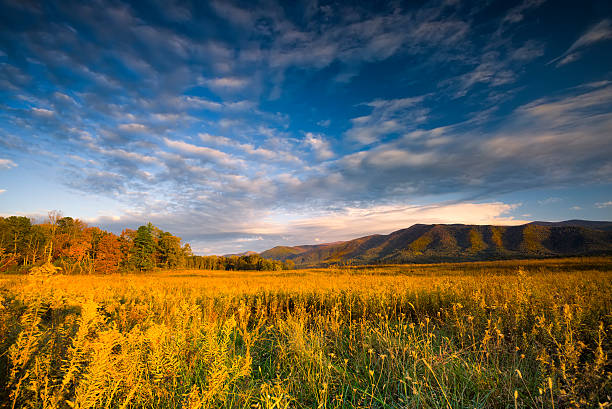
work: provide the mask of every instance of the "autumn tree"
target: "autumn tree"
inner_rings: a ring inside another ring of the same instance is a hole
[[[111,233],[107,233],[102,235],[97,244],[96,258],[94,264],[96,273],[107,274],[116,273],[119,269],[122,259],[121,241],[117,236]]]
[[[74,219],[70,217],[63,217],[57,221],[57,225],[54,237],[54,257],[56,260],[55,264],[59,264],[67,274],[73,274],[92,273],[95,254],[94,245],[102,234],[102,230],[96,227],[88,227],[86,223],[78,219]]]
[[[132,257],[132,251],[134,244],[134,240],[136,236],[136,231],[131,229],[123,229],[119,238],[121,253],[122,253],[121,260],[121,266],[127,270],[133,268]]]

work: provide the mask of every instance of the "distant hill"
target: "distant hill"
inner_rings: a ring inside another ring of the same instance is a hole
[[[230,257],[234,256],[238,257],[252,255],[260,254],[254,251],[244,251],[246,252],[232,254],[228,254],[221,256],[224,257]]]
[[[261,257],[278,260],[293,260],[297,266],[321,266],[339,263],[368,264],[385,263],[415,263],[469,261],[522,258],[535,258],[598,255],[612,255],[612,222],[596,222],[578,220],[561,222],[535,222],[519,226],[507,226],[444,224],[427,225],[419,224],[385,235],[371,235],[348,241],[315,245],[291,246],[278,246],[260,253]]]
[[[608,231],[612,231],[612,222],[608,221],[600,221],[578,220],[567,220],[569,221],[551,222],[536,221],[529,223],[536,225],[552,227],[559,227],[572,226],[583,227],[596,230]]]

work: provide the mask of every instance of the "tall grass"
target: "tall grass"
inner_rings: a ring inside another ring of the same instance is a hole
[[[262,408],[353,408],[596,407],[609,405],[612,393],[611,329],[612,323],[612,275],[609,258],[574,261],[483,263],[462,265],[414,266],[394,266],[353,269],[303,270],[292,272],[170,272],[153,275],[99,276],[0,276],[0,400],[6,407],[65,408],[171,408],[241,407]]]

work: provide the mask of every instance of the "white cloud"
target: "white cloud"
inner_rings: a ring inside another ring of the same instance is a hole
[[[605,19],[600,22],[591,28],[585,33],[568,49],[567,53],[570,53],[576,49],[590,45],[600,41],[606,40],[612,38],[612,23],[610,19]]]
[[[120,124],[119,127],[120,130],[128,132],[143,132],[147,130],[147,128],[145,125],[137,123],[129,123],[125,124]]]
[[[551,197],[541,200],[539,200],[538,203],[540,205],[547,205],[561,202],[562,200],[561,198],[557,197]]]
[[[363,145],[368,145],[379,141],[386,136],[393,134],[408,132],[412,128],[423,122],[427,119],[428,110],[419,105],[425,98],[425,96],[412,97],[386,100],[378,99],[367,103],[361,104],[373,108],[369,115],[357,117],[351,119],[352,127],[344,134],[350,141],[357,142]]]
[[[138,152],[128,151],[121,149],[106,149],[101,147],[97,147],[92,144],[87,145],[93,150],[105,155],[125,160],[134,161],[151,164],[156,162],[156,158],[152,156],[139,153]]]
[[[523,46],[515,50],[511,54],[511,58],[515,60],[524,61],[529,61],[541,56],[544,55],[544,45],[540,43],[531,40],[526,42]]]
[[[609,201],[605,202],[601,202],[595,203],[595,206],[598,208],[603,208],[612,207],[612,201]]]
[[[307,132],[305,135],[304,144],[309,147],[314,152],[317,159],[322,160],[326,160],[330,159],[335,156],[331,148],[329,142],[324,139],[323,135]]]
[[[453,89],[456,89],[454,97],[461,97],[467,94],[468,91],[479,84],[485,84],[491,87],[497,87],[515,82],[518,77],[517,72],[511,67],[512,58],[519,59],[515,54],[509,58],[502,58],[498,51],[490,51],[479,56],[480,60],[474,69],[461,75],[456,78],[451,78],[441,82]],[[519,53],[519,56],[526,56]]]
[[[258,236],[254,237],[241,237],[233,240],[233,241],[238,242],[248,242],[259,241],[263,240],[263,237],[261,236]]]
[[[152,116],[157,120],[163,122],[174,122],[182,119],[184,120],[188,119],[188,116],[182,114],[164,113],[157,113]]]
[[[309,215],[294,214],[287,217],[289,221],[278,222],[274,220],[278,215],[265,220],[265,225],[257,227],[256,231],[261,234],[279,234],[290,237],[294,240],[305,240],[296,244],[305,244],[314,241],[316,237],[324,237],[325,242],[351,239],[370,234],[385,234],[420,223],[428,224],[447,223],[510,225],[520,225],[529,221],[517,219],[506,214],[519,206],[518,204],[509,204],[498,202],[491,203],[469,203],[425,205],[376,205],[371,207],[359,208],[346,207],[341,210]]]
[[[594,26],[590,28],[575,41],[562,55],[551,61],[552,62],[558,61],[556,65],[557,67],[568,64],[577,60],[580,58],[582,50],[587,47],[598,42],[612,39],[612,20],[608,19],[604,19]]]
[[[214,89],[240,89],[245,87],[249,83],[245,78],[233,77],[218,77],[220,78],[206,79],[201,79],[199,82],[210,87]]]
[[[65,102],[68,102],[73,104],[77,104],[75,100],[70,96],[66,94],[60,92],[56,92],[53,94],[56,99],[61,100]]]
[[[409,123],[404,126],[402,136],[383,141],[373,148],[344,156],[335,161],[328,171],[339,173],[342,179],[340,185],[327,189],[337,192],[338,197],[360,199],[352,191],[366,192],[373,199],[398,194],[407,195],[435,193],[481,192],[489,195],[493,192],[529,188],[545,183],[549,186],[609,179],[612,174],[612,145],[608,144],[612,115],[608,108],[612,102],[612,86],[591,89],[586,92],[573,89],[565,96],[538,100],[518,108],[494,129],[485,131],[477,124],[466,122],[433,129],[409,129]],[[352,119],[356,130],[371,121],[371,115]],[[329,186],[322,175],[317,182],[303,181],[314,186]]]
[[[390,149],[386,150],[376,150],[367,156],[366,161],[367,163],[379,168],[386,168],[409,167],[413,166],[417,167],[431,165],[437,160],[437,155],[433,152],[415,153],[399,149]]]
[[[523,20],[525,12],[538,7],[546,1],[544,0],[525,0],[520,4],[510,9],[504,17],[502,21],[503,24],[509,24],[517,23]]]
[[[9,159],[6,159],[0,158],[0,168],[9,169],[13,167],[16,167],[17,165],[15,162]]]
[[[216,112],[231,111],[246,111],[255,107],[255,103],[246,100],[222,102],[216,102],[204,98],[193,96],[187,96],[182,99],[182,101],[177,104],[189,108],[202,108],[207,110]]]
[[[6,189],[0,189],[0,194],[7,192],[6,191]]]
[[[221,151],[206,147],[198,146],[181,141],[169,139],[164,137],[163,140],[167,146],[180,152],[202,158],[229,167],[235,167],[243,164],[241,160]]]
[[[224,136],[213,135],[206,133],[199,133],[198,135],[203,142],[218,145],[232,147],[248,155],[259,157],[271,161],[278,161],[287,162],[291,161],[296,163],[300,160],[294,155],[282,150],[273,150],[260,147],[255,147],[254,145],[247,143],[242,143]]]
[[[50,117],[54,115],[54,111],[52,110],[47,109],[43,108],[38,108],[35,107],[31,108],[31,110],[35,115],[43,117]]]

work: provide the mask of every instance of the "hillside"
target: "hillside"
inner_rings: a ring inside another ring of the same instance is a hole
[[[344,242],[298,246],[278,246],[261,253],[261,257],[279,260],[293,260],[297,266],[321,266],[339,263],[363,264],[386,263],[419,263],[457,261],[476,261],[501,259],[558,257],[612,254],[612,230],[608,222],[568,221],[555,223],[535,222],[519,226],[466,225],[457,224],[449,225],[441,224],[431,225],[419,224],[385,235],[371,235]]]
[[[225,254],[221,257],[237,257],[253,255],[259,254],[257,252],[253,251],[247,251],[240,253]]]
[[[568,221],[553,222],[535,221],[529,224],[541,225],[539,226],[557,227],[574,226],[583,227],[596,230],[608,231],[612,231],[612,222],[608,221],[601,221],[579,220],[566,220]]]

